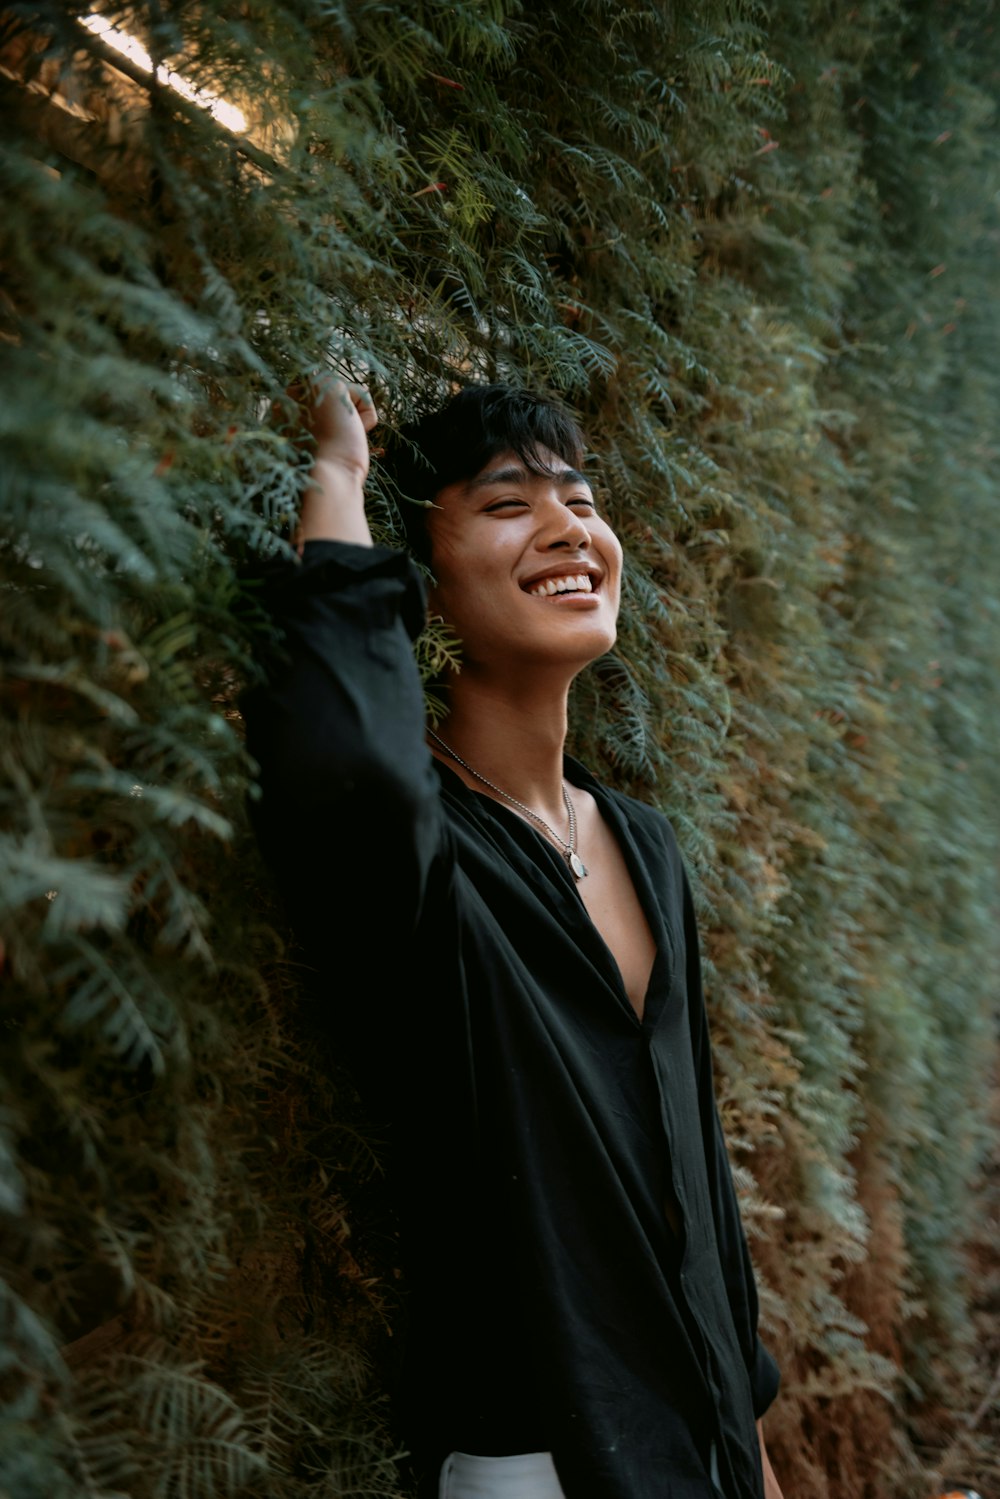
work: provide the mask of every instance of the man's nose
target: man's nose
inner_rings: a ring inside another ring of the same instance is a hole
[[[554,498],[551,502],[546,502],[543,512],[543,524],[540,542],[545,548],[588,549],[591,543],[591,534],[582,517],[558,498]]]

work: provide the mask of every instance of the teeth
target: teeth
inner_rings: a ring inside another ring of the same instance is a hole
[[[531,595],[537,597],[545,597],[560,593],[576,591],[592,593],[592,584],[589,574],[580,574],[542,580],[530,589]]]

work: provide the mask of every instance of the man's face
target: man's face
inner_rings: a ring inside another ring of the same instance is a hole
[[[552,453],[542,448],[537,455],[543,474],[528,470],[513,451],[496,455],[476,477],[449,486],[439,493],[428,520],[435,585],[431,592],[431,607],[449,623],[462,642],[464,665],[475,669],[502,672],[522,666],[564,665],[576,671],[611,648],[615,639],[622,564],[621,546],[608,524],[598,515],[588,481]]]

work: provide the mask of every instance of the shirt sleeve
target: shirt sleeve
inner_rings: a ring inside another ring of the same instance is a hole
[[[758,1292],[715,1098],[708,1024],[702,990],[698,935],[690,886],[684,874],[684,917],[688,972],[688,997],[707,1169],[717,1239],[727,1294],[737,1335],[749,1377],[754,1415],[758,1420],[772,1404],[780,1386],[780,1374],[776,1361],[758,1336]]]
[[[301,562],[282,564],[262,581],[262,603],[276,629],[263,680],[243,697],[248,749],[259,768],[259,788],[249,810],[262,849],[307,949],[322,951],[346,934],[359,939],[377,929],[379,910],[395,940],[404,940],[418,920],[430,869],[443,840],[443,818],[430,754],[426,746],[423,694],[411,647],[424,622],[424,597],[419,575],[404,553],[326,541],[306,543]]]

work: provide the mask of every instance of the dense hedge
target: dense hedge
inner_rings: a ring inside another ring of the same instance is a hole
[[[10,5],[0,17],[2,564],[0,923],[3,945],[0,1492],[16,1497],[396,1494],[376,1375],[396,1297],[374,1157],[299,992],[298,965],[245,831],[246,763],[235,704],[260,619],[239,568],[249,550],[282,548],[302,463],[267,421],[270,402],[297,373],[323,362],[370,381],[392,425],[464,380],[499,376],[558,391],[581,413],[630,562],[620,648],[579,686],[575,745],[608,779],[667,808],[698,878],[722,1103],[786,1392],[767,1424],[787,1495],[919,1495],[935,1446],[978,1401],[967,1269],[996,1040],[1000,610],[997,511],[998,320],[991,269],[1000,237],[996,4],[956,0],[517,4],[514,0],[251,0],[228,18],[189,4],[100,8],[191,83],[241,106],[249,128],[238,135],[82,24],[83,5]],[[400,499],[379,488],[372,505],[390,540]],[[972,1432],[952,1454],[986,1465]]]

